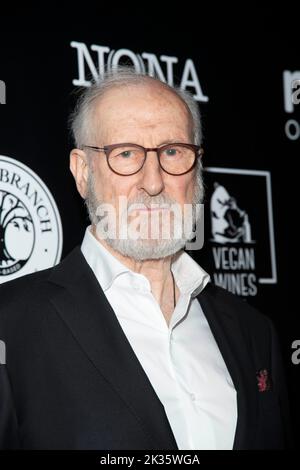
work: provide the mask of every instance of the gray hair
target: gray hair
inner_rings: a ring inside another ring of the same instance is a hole
[[[151,82],[158,83],[166,89],[174,93],[185,105],[190,115],[192,124],[192,133],[193,143],[200,146],[202,142],[202,133],[199,108],[191,93],[176,86],[171,86],[157,78],[143,73],[137,73],[133,66],[119,66],[111,71],[106,71],[101,77],[100,81],[94,81],[91,86],[80,90],[80,94],[73,112],[70,116],[69,122],[75,143],[78,148],[82,148],[82,145],[87,142],[90,137],[92,127],[91,122],[91,117],[95,101],[104,95],[108,91],[116,87],[122,87],[140,85],[149,85]]]

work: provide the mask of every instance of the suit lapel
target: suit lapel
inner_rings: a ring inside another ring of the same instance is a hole
[[[58,265],[54,267],[49,278],[50,282],[64,287],[64,289],[56,290],[50,299],[80,345],[99,372],[111,385],[134,415],[149,439],[154,449],[178,449],[176,442],[162,404],[158,398],[148,378],[135,354],[94,274],[85,260],[78,246]]]
[[[48,281],[64,288],[55,292],[50,299],[80,345],[101,375],[106,379],[123,400],[125,404],[136,417],[155,449],[178,449],[175,439],[163,407],[121,327],[94,274],[86,262],[78,246],[58,265],[52,271]],[[254,439],[257,415],[257,408],[255,382],[247,370],[253,370],[245,339],[238,321],[232,315],[223,298],[219,299],[218,292],[211,283],[197,296],[235,386],[237,393],[238,417],[233,449],[249,449]]]
[[[255,381],[249,372],[253,370],[251,362],[251,358],[248,352],[246,340],[238,321],[233,315],[229,307],[227,308],[226,302],[223,296],[219,299],[219,292],[212,284],[208,284],[203,291],[197,296],[208,322],[232,379],[237,392],[237,397],[238,417],[233,449],[247,449],[251,448],[255,434],[257,415],[257,406]]]

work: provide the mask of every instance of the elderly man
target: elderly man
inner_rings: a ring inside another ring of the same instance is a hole
[[[86,203],[91,221],[80,247],[75,248],[58,266],[6,283],[0,289],[0,338],[6,346],[6,358],[1,366],[0,411],[0,447],[35,449],[229,449],[282,448],[288,443],[287,400],[277,341],[271,322],[244,302],[222,289],[212,285],[209,276],[183,249],[193,236],[193,227],[201,222],[195,209],[204,196],[201,175],[201,132],[197,107],[190,95],[148,76],[136,74],[131,68],[123,68],[83,91],[71,120],[76,146],[70,154],[70,168],[80,194]],[[189,230],[181,231],[184,221],[191,222]],[[184,212],[186,205],[194,210]]]

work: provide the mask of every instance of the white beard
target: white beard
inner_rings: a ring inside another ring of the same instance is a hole
[[[85,202],[91,222],[95,227],[98,238],[104,239],[109,246],[122,255],[138,261],[143,261],[149,259],[161,259],[167,257],[176,253],[185,247],[186,243],[195,236],[194,228],[198,221],[199,214],[196,206],[202,202],[204,190],[203,185],[201,167],[196,167],[196,174],[195,187],[190,209],[186,213],[181,210],[181,216],[178,218],[174,212],[172,218],[167,220],[172,221],[173,225],[169,231],[170,235],[166,238],[162,236],[164,223],[163,212],[159,214],[160,227],[158,228],[159,236],[155,238],[150,237],[142,238],[131,237],[130,231],[125,239],[118,236],[108,236],[107,229],[107,224],[100,223],[102,218],[99,214],[107,204],[96,195],[94,175],[90,168],[87,186],[87,192]],[[178,203],[166,195],[161,195],[151,197],[144,194],[136,198],[132,201],[128,201],[128,211],[129,215],[132,204],[141,204],[149,208],[152,203],[161,207],[164,205],[170,207],[175,204],[178,208]],[[129,223],[126,212],[125,220]],[[147,218],[152,214],[147,212]],[[151,218],[148,226],[151,227]],[[121,226],[121,230],[125,228]]]

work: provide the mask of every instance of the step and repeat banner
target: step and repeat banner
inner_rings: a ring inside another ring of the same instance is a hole
[[[201,110],[204,137],[205,225],[205,241],[202,249],[190,253],[211,275],[213,282],[240,296],[272,319],[279,333],[290,391],[292,412],[296,434],[300,423],[300,407],[297,400],[300,395],[300,331],[298,327],[297,267],[298,239],[298,161],[300,149],[300,57],[296,37],[296,27],[289,16],[273,16],[272,12],[253,7],[236,18],[231,15],[208,15],[178,14],[169,19],[141,11],[132,16],[124,10],[106,16],[99,8],[85,12],[84,16],[53,15],[48,22],[31,17],[29,13],[1,16],[0,47],[0,283],[55,265],[75,246],[81,242],[88,219],[82,200],[78,194],[69,169],[69,152],[73,145],[68,126],[68,117],[74,105],[79,87],[89,87],[92,79],[100,80],[105,67],[112,68],[120,64],[132,64],[137,71],[155,74],[171,85],[176,84],[192,93]]]

